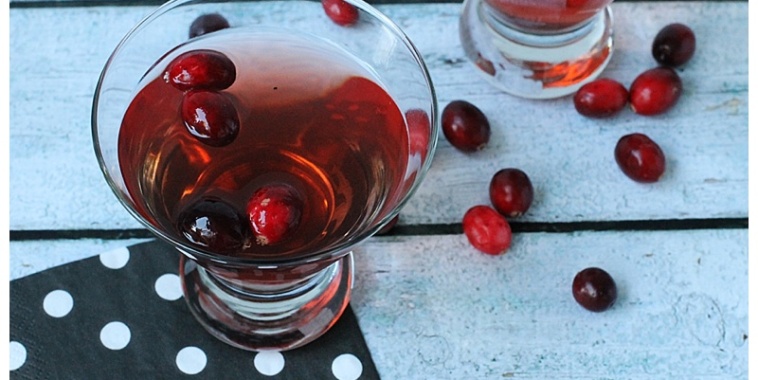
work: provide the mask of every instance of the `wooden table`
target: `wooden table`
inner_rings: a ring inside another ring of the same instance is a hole
[[[463,155],[441,138],[431,171],[417,193],[404,209],[394,235],[372,238],[357,251],[357,275],[352,304],[383,379],[747,379],[748,301],[748,5],[747,1],[616,2],[612,5],[616,20],[617,49],[604,74],[629,85],[638,73],[654,66],[649,47],[659,28],[674,21],[689,24],[698,36],[697,54],[680,72],[686,91],[675,108],[662,116],[644,117],[627,110],[608,120],[591,120],[576,114],[570,98],[544,101],[523,100],[502,93],[483,82],[463,56],[457,29],[461,3],[377,4],[405,30],[426,59],[441,107],[458,98],[479,105],[494,126],[491,142],[484,151]],[[107,187],[95,160],[90,132],[90,113],[95,83],[107,57],[123,35],[156,5],[133,1],[62,0],[58,1],[10,0],[10,267],[12,279],[149,238],[140,225],[127,214]],[[513,245],[506,255],[491,258],[474,250],[461,233],[460,220],[470,206],[488,203],[487,187],[492,174],[504,167],[519,167],[531,176],[537,195],[528,214],[514,222]],[[645,185],[632,182],[620,172],[612,156],[616,140],[630,132],[643,132],[658,142],[667,155],[668,171],[659,183]],[[605,313],[592,313],[581,308],[571,297],[571,280],[578,271],[589,266],[601,266],[614,276],[620,292],[617,304]]]

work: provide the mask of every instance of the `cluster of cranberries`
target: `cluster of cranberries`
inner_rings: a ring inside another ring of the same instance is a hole
[[[197,245],[219,253],[236,253],[252,240],[262,246],[280,242],[299,225],[304,205],[304,197],[297,189],[285,183],[270,183],[259,188],[250,196],[243,216],[234,206],[216,197],[203,197],[185,207],[178,217],[178,229],[187,240]],[[236,79],[236,69],[234,63],[222,53],[213,50],[201,49],[182,53],[169,63],[164,74],[164,81],[183,93],[180,112],[182,120],[189,133],[202,143],[212,147],[222,147],[231,143],[239,133],[240,125],[238,114],[232,102],[224,90],[230,87]],[[191,38],[230,27],[224,16],[215,13],[202,15],[192,22],[189,34]]]
[[[585,117],[604,118],[617,114],[629,103],[631,110],[639,115],[650,116],[664,113],[676,104],[683,90],[682,81],[675,69],[687,63],[694,54],[696,45],[694,32],[686,25],[679,23],[673,23],[662,28],[653,40],[652,49],[653,58],[658,62],[659,66],[645,71],[635,78],[628,91],[619,81],[608,78],[601,78],[586,84],[578,90],[573,99],[576,110]],[[622,172],[635,181],[645,183],[656,182],[665,172],[665,155],[657,143],[644,134],[634,133],[622,137],[617,143],[615,150],[615,159]]]
[[[691,58],[695,49],[695,35],[689,27],[679,23],[666,26],[658,34],[653,43],[652,54],[660,66],[643,72],[633,82],[629,90],[617,81],[609,78],[601,78],[582,86],[573,98],[576,110],[584,116],[596,118],[609,117],[619,112],[629,103],[634,113],[647,116],[661,114],[675,105],[682,92],[682,81],[674,68],[681,66]],[[493,255],[503,254],[511,245],[512,232],[507,219],[519,217],[529,209],[534,197],[534,190],[529,178],[523,171],[515,168],[507,168],[499,171],[492,177],[489,188],[491,205],[476,205],[467,210],[462,220],[463,232],[472,246],[482,252]],[[456,99],[443,109],[441,125],[444,136],[452,146],[464,152],[473,152],[483,149],[489,141],[491,129],[488,119],[481,110],[471,103]],[[618,142],[614,153],[616,161],[625,175],[638,182],[656,182],[665,170],[665,157],[660,147],[646,135],[634,133],[623,136]],[[572,284],[572,292],[576,301],[585,308],[592,311],[604,311],[615,303],[617,296],[616,283],[607,272],[599,268],[591,267],[577,273]]]
[[[526,212],[532,203],[534,192],[530,179],[524,172],[516,168],[506,168],[494,173],[489,185],[489,196],[492,205],[476,205],[467,210],[462,221],[463,231],[471,245],[481,252],[492,255],[498,255],[507,251],[511,244],[512,232],[507,218],[515,218]],[[441,124],[443,135],[454,148],[469,153],[484,149],[490,139],[491,127],[487,117],[480,109],[471,103],[463,100],[456,100],[449,103],[442,111]]]

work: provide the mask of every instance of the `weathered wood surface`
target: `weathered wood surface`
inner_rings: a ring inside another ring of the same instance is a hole
[[[747,230],[692,230],[688,231],[644,232],[523,233],[515,236],[512,248],[505,256],[494,257],[475,252],[461,235],[373,238],[356,251],[356,281],[352,304],[380,374],[385,379],[617,379],[726,380],[747,378],[748,305]],[[12,276],[35,272],[60,263],[101,253],[128,243],[126,241],[80,241],[12,242]],[[601,314],[582,309],[571,297],[571,281],[578,270],[597,265],[612,274],[620,291],[615,307]]]
[[[403,212],[401,224],[456,223],[469,206],[487,202],[487,185],[493,173],[504,167],[519,167],[529,174],[537,190],[536,200],[524,221],[553,222],[738,217],[747,217],[747,139],[748,127],[747,2],[613,3],[618,48],[605,74],[629,85],[636,75],[655,64],[649,52],[652,39],[661,26],[674,21],[688,23],[698,35],[698,52],[681,72],[686,92],[672,112],[656,117],[642,117],[627,110],[610,120],[591,120],[576,114],[569,97],[550,101],[522,100],[499,92],[480,79],[464,57],[456,34],[460,4],[425,4],[381,5],[381,9],[403,27],[422,53],[430,69],[441,108],[453,99],[466,99],[478,105],[489,117],[494,130],[491,143],[484,151],[467,155],[454,150],[443,137],[427,179]],[[90,110],[97,77],[112,49],[129,28],[150,11],[152,7],[11,8],[10,12],[10,146],[10,218],[12,230],[99,229],[135,228],[140,226],[124,211],[106,185],[96,163],[90,135]],[[668,171],[660,183],[640,186],[622,175],[613,159],[613,148],[619,137],[630,132],[645,132],[660,144],[668,158]]]
[[[461,235],[374,237],[359,249],[353,304],[380,374],[387,379],[747,379],[748,300],[747,228],[673,231],[625,231],[515,234],[511,251],[497,258],[475,252]],[[681,72],[686,92],[674,110],[659,117],[641,117],[628,110],[610,120],[590,120],[576,114],[569,98],[546,101],[519,100],[487,86],[465,60],[456,34],[460,4],[412,4],[379,6],[406,31],[422,53],[430,69],[441,107],[455,99],[466,99],[478,105],[489,117],[494,128],[491,144],[483,151],[469,156],[453,150],[443,137],[428,178],[402,213],[401,225],[457,223],[468,206],[487,202],[487,183],[497,169],[518,166],[531,175],[538,194],[524,221],[564,222],[747,217],[748,93],[748,2],[615,2],[617,50],[604,74],[628,85],[638,73],[655,65],[648,51],[654,34],[665,24],[676,21],[689,24],[698,36],[698,53]],[[119,40],[153,6],[10,8],[10,230],[116,230],[141,227],[122,208],[104,182],[95,160],[90,133],[90,111],[95,84],[103,64]],[[10,274],[15,278],[132,243],[138,240],[29,240],[10,243]],[[665,149],[670,167],[661,183],[639,185],[622,176],[611,156],[618,137],[630,132],[646,132]],[[575,273],[588,266],[601,266],[615,276],[621,297],[611,311],[597,314],[582,310],[571,298],[570,283]]]

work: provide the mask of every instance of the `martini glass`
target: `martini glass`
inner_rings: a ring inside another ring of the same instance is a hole
[[[132,29],[115,48],[100,76],[93,103],[92,124],[95,152],[106,181],[126,210],[152,233],[178,250],[184,297],[193,315],[208,332],[222,341],[245,350],[288,350],[307,344],[327,332],[347,307],[353,284],[353,249],[391,222],[418,187],[430,165],[438,135],[436,97],[422,57],[401,29],[376,9],[361,0],[348,0],[338,5],[348,10],[339,17],[328,16],[336,11],[318,1],[300,0],[220,2],[173,0],[161,6]],[[222,83],[193,82],[187,87],[178,86],[172,75],[184,56],[203,53],[228,58],[234,71],[233,80]],[[189,36],[191,22],[211,14],[228,22],[204,34]],[[214,122],[214,112],[220,112],[223,123]],[[188,108],[195,119],[185,116]]]

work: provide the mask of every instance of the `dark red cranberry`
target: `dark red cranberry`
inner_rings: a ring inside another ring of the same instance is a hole
[[[409,145],[410,155],[419,154],[422,160],[426,158],[429,148],[431,123],[428,113],[420,109],[411,109],[406,112],[406,120],[408,125],[409,141]]]
[[[615,302],[617,298],[617,290],[616,285],[612,277],[605,271],[599,268],[591,267],[581,271],[575,276],[572,286],[572,292],[576,301],[587,310],[598,312],[604,311],[610,308]]]
[[[495,209],[506,217],[517,217],[523,215],[529,208],[533,200],[534,194],[533,186],[527,174],[520,170],[515,168],[507,168],[501,170],[496,173],[491,180],[489,188],[489,193],[491,201]]]
[[[242,249],[249,237],[244,218],[238,214],[234,207],[220,199],[212,198],[205,198],[190,205],[179,214],[178,221],[178,228],[181,234],[191,243],[217,253],[235,253]]]
[[[303,196],[292,186],[281,183],[277,183],[264,186],[255,191],[249,200],[246,209],[249,223],[258,244],[263,246],[278,243],[284,239],[300,225],[304,205]]]
[[[327,16],[334,22],[339,25],[344,26],[355,24],[359,18],[359,11],[354,5],[350,4],[343,0],[322,0],[322,5]]]
[[[211,91],[190,91],[184,95],[181,107],[181,114],[185,125],[189,132],[200,141],[210,146],[219,147],[230,144],[239,133],[240,125],[238,114],[233,104],[224,94]]]
[[[217,13],[211,13],[209,14],[204,14],[196,18],[191,24],[189,30],[189,37],[192,38],[220,30],[225,29],[230,27],[230,25],[226,18]]]
[[[663,152],[657,143],[644,134],[634,133],[622,137],[617,143],[614,154],[616,162],[624,174],[637,182],[648,183],[656,182],[663,174],[665,170],[665,157]]]
[[[632,110],[638,114],[647,116],[660,114],[666,111],[675,105],[679,98],[683,90],[682,82],[679,76],[673,69],[666,67],[658,67],[646,71],[639,75],[633,82],[630,88],[630,103]]]
[[[575,109],[582,115],[595,118],[602,118],[611,116],[622,110],[628,102],[629,94],[626,88],[620,82],[607,78],[601,78],[585,84],[576,92],[573,98]]]
[[[659,31],[654,40],[652,46],[652,55],[657,62],[663,65],[673,67],[677,67],[682,65],[689,61],[694,54],[696,47],[696,40],[694,32],[686,25],[679,23],[674,23],[666,26]]]
[[[211,50],[192,50],[184,53],[175,58],[168,66],[164,78],[169,83],[179,90],[185,91],[195,89],[222,90],[230,87],[236,78],[236,68],[232,61],[225,55],[219,52]]]
[[[375,234],[378,235],[385,235],[387,234],[394,228],[397,223],[399,219],[399,215],[397,215],[394,217]]]
[[[479,205],[471,208],[465,213],[462,223],[463,231],[471,245],[478,250],[487,254],[494,255],[498,255],[507,251],[510,246],[512,238],[512,232],[509,224],[505,217],[489,206]]]
[[[449,103],[443,110],[441,123],[443,132],[446,138],[455,148],[467,152],[472,152],[482,149],[489,141],[491,130],[489,122],[487,118],[479,108],[469,102],[461,100],[457,100]]]

